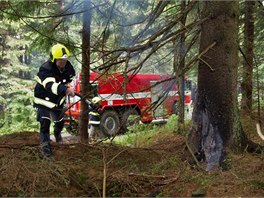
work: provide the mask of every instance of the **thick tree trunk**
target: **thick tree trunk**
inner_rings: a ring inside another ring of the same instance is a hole
[[[82,61],[81,82],[81,92],[82,96],[87,96],[90,91],[89,81],[90,71],[90,34],[91,14],[91,1],[89,0],[84,0],[84,10],[86,10],[83,15],[83,20],[82,41]],[[79,132],[81,141],[85,143],[88,142],[88,116],[83,112],[87,112],[88,108],[88,105],[83,101],[81,101],[81,114],[79,122],[80,124]]]
[[[189,138],[190,145],[194,152],[198,153],[206,161],[207,165],[206,169],[209,171],[218,163],[223,168],[223,164],[228,146],[233,142],[242,141],[244,137],[241,131],[241,126],[239,123],[239,118],[237,106],[237,85],[236,81],[237,77],[238,55],[238,31],[239,1],[204,1],[204,7],[203,16],[209,19],[202,24],[200,47],[200,52],[202,52],[214,43],[213,48],[203,55],[199,63],[198,76],[198,83],[197,98],[195,103],[192,121],[193,123]],[[233,137],[238,139],[233,141]]]
[[[255,2],[253,1],[245,1],[245,14],[244,41],[244,55],[243,74],[242,85],[241,83],[242,93],[241,108],[244,112],[249,113],[251,113],[252,107],[252,86],[253,66],[254,54],[253,50],[254,42],[254,8]]]

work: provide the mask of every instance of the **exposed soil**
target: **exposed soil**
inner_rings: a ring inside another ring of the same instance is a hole
[[[106,196],[113,197],[140,197],[144,196],[153,197],[157,196],[168,197],[183,197],[198,196],[221,197],[264,197],[264,154],[258,155],[254,155],[246,153],[240,154],[230,154],[228,160],[229,170],[225,172],[216,169],[210,173],[198,170],[196,167],[191,168],[184,159],[183,155],[185,147],[184,137],[173,134],[168,132],[152,137],[153,143],[149,146],[145,148],[137,148],[125,147],[103,143],[98,144],[94,146],[77,143],[76,139],[69,139],[62,145],[52,144],[54,155],[51,159],[42,158],[39,154],[39,134],[35,132],[23,132],[0,137],[0,171],[1,175],[0,184],[0,196],[17,197],[17,196],[36,197],[40,196],[65,197],[73,197],[86,196],[99,197],[103,196],[103,182],[105,177],[105,188]]]

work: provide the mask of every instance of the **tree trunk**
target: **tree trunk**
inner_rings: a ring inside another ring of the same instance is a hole
[[[253,66],[254,54],[253,50],[254,42],[254,8],[255,2],[253,1],[245,1],[245,20],[244,25],[245,23],[244,32],[244,55],[243,74],[242,85],[241,83],[242,92],[241,109],[244,111],[242,112],[251,113],[252,107],[252,86]]]
[[[179,67],[178,71],[183,74],[180,76],[179,77],[179,103],[179,115],[178,122],[179,126],[183,125],[183,130],[184,130],[185,106],[185,91],[184,93],[185,87],[185,74],[183,73],[182,72],[185,65],[185,33],[182,33],[180,37],[179,50]],[[182,1],[181,2],[181,12],[184,13],[186,5],[186,1],[184,0]],[[181,23],[184,27],[186,22],[186,17],[187,13],[185,14],[183,14],[183,16],[181,20]],[[180,130],[181,126],[177,128]]]
[[[202,56],[199,63],[198,74],[198,83],[197,98],[195,102],[193,115],[192,119],[193,123],[189,138],[191,149],[202,158],[205,160],[207,165],[206,170],[209,171],[218,163],[224,169],[224,161],[228,147],[233,145],[233,143],[241,142],[244,138],[239,120],[237,97],[237,85],[236,81],[237,77],[238,55],[238,31],[239,1],[204,1],[204,6],[203,17],[209,18],[202,24],[200,46],[200,53],[207,49],[210,44],[214,46]]]
[[[84,0],[84,8],[85,12],[83,14],[83,20],[82,41],[82,61],[81,82],[81,95],[83,96],[87,96],[90,91],[89,81],[90,71],[90,34],[91,14],[91,1],[89,0]],[[79,132],[80,136],[80,140],[85,143],[88,142],[88,116],[86,112],[88,111],[88,105],[84,102],[86,101],[81,101],[81,114],[79,122],[80,124]]]

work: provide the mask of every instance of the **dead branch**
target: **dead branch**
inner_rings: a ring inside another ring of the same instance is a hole
[[[0,147],[1,148],[16,149],[24,149],[26,147],[37,147],[40,145],[38,144],[1,144]]]
[[[27,149],[27,147],[29,148],[38,147],[41,145],[38,143],[35,144],[0,144],[0,148],[13,149]],[[58,144],[60,145],[56,144],[52,145],[54,147],[64,147],[73,146],[77,144],[75,143],[69,143],[65,144]]]
[[[189,144],[187,139],[188,135],[185,140],[186,145],[188,150],[193,158],[199,170],[204,171],[205,171],[200,164],[196,157]]]
[[[79,179],[75,177],[77,176],[73,173],[72,172],[69,176],[70,179],[72,183],[73,183],[81,189],[87,194],[89,194],[88,188],[87,190],[78,180]]]
[[[140,177],[138,176],[143,177],[159,178],[166,179],[167,177],[168,176],[158,175],[150,175],[146,174],[142,173],[144,174],[139,174],[131,172],[127,174],[129,175],[127,176],[133,176]]]
[[[264,140],[264,136],[261,130],[260,125],[259,123],[256,123],[256,126],[257,132],[259,136],[262,140]]]
[[[103,153],[103,198],[107,197],[106,196],[106,185],[107,179],[106,181],[107,177],[107,166],[116,158],[122,153],[125,151],[129,150],[127,149],[123,150],[118,153],[108,161],[107,161],[106,157],[106,153],[104,147],[102,151]]]
[[[157,5],[152,13],[151,13],[149,18],[150,18],[148,22],[142,31],[137,34],[132,42],[132,44],[136,42],[141,38],[139,37],[142,37],[146,31],[154,22],[161,14],[166,6],[169,4],[169,1],[160,1]]]
[[[203,19],[197,22],[197,21],[193,22],[188,25],[183,27],[178,30],[170,32],[170,31],[180,20],[182,16],[179,16],[178,18],[170,22],[154,34],[153,34],[144,40],[141,41],[140,44],[133,46],[129,48],[125,47],[121,48],[111,51],[104,55],[107,56],[111,54],[118,53],[118,54],[114,56],[113,60],[109,60],[103,65],[96,67],[100,70],[108,68],[112,66],[117,64],[112,62],[115,60],[121,55],[124,51],[127,52],[129,51],[130,53],[141,52],[146,50],[150,48],[152,48],[151,53],[147,56],[149,59],[150,55],[169,42],[176,39],[176,38],[184,32],[190,31],[193,28],[199,25],[208,19]],[[186,9],[186,13],[187,12],[191,9],[193,5],[192,4]],[[146,60],[143,60],[142,62],[138,64],[137,68],[143,64]],[[155,39],[159,38],[159,40]]]
[[[216,42],[213,43],[207,47],[204,51],[197,55],[183,68],[182,73],[179,74],[179,76],[185,73],[199,60],[200,60],[203,55],[209,50],[216,45]],[[209,67],[212,69],[214,68]]]
[[[172,183],[178,180],[180,176],[180,175],[179,173],[176,177],[170,178],[163,181],[161,181],[157,184],[162,185],[167,185]]]

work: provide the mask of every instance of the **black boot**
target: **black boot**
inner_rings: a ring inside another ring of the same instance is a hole
[[[59,144],[63,144],[63,140],[61,134],[58,134],[60,135],[55,136],[56,143]]]
[[[52,152],[50,142],[45,142],[41,144],[42,154],[44,157],[51,157],[52,156]]]

